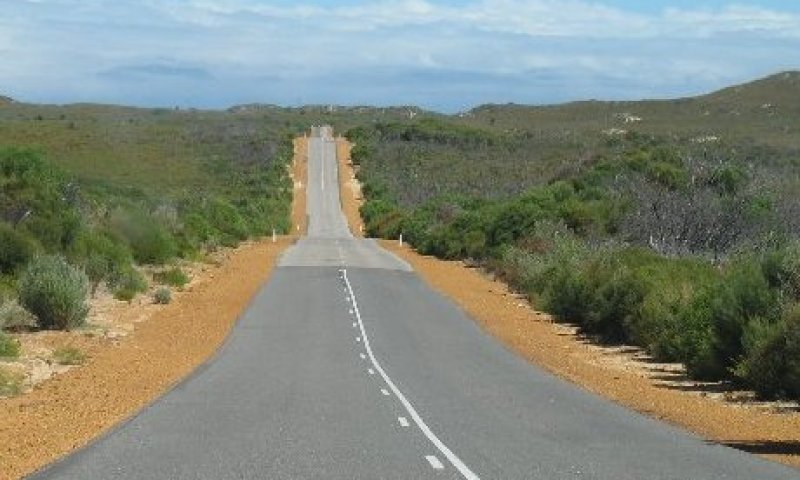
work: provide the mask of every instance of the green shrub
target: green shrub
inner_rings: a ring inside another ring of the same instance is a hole
[[[10,336],[0,332],[0,358],[17,358],[20,353],[20,345],[18,341]]]
[[[135,259],[138,263],[160,265],[168,262],[178,254],[178,248],[174,236],[163,226],[152,218],[141,211],[118,209],[112,216],[112,227],[115,233],[119,235],[127,241]]]
[[[89,282],[85,273],[69,264],[62,256],[41,256],[31,261],[23,272],[19,282],[19,289],[20,301],[23,306],[37,317],[39,327],[47,329],[60,329],[69,330],[83,324],[89,310],[86,300],[89,292]]]
[[[165,305],[170,303],[172,299],[172,294],[169,288],[163,287],[157,290],[154,294],[154,303],[161,304]]]
[[[53,361],[60,365],[80,365],[86,362],[87,356],[84,352],[77,348],[70,346],[57,348],[53,353],[52,356]]]
[[[115,299],[123,301],[131,301],[137,294],[146,291],[148,286],[147,281],[141,273],[133,267],[129,267],[113,278],[111,283],[113,290]]]
[[[179,288],[184,286],[191,280],[183,271],[180,267],[173,267],[171,269],[154,274],[154,278],[157,282]]]
[[[796,307],[789,311],[781,322],[777,323],[761,320],[754,320],[747,326],[744,337],[746,354],[736,366],[734,374],[746,385],[766,398],[786,397],[800,400],[800,309]]]
[[[32,328],[37,326],[36,317],[20,305],[16,299],[10,300],[4,300],[0,297],[0,331],[5,330],[18,330]]]
[[[22,386],[24,378],[24,375],[18,372],[3,368],[0,368],[0,397],[10,397],[19,394],[22,390]]]
[[[38,250],[36,242],[27,235],[20,231],[5,223],[0,222],[0,273],[12,274],[18,271],[34,257]]]
[[[101,282],[109,283],[113,277],[119,274],[132,265],[133,259],[131,252],[124,244],[103,233],[94,231],[84,230],[78,236],[69,249],[69,258],[75,264],[83,268],[91,283],[93,295]]]

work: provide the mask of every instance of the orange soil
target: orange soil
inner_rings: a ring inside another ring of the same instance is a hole
[[[737,403],[703,390],[703,386],[693,382],[680,382],[679,366],[654,363],[632,348],[615,348],[599,346],[581,337],[575,328],[556,323],[549,315],[536,311],[525,299],[509,290],[508,286],[461,262],[441,260],[419,254],[395,241],[381,241],[381,245],[407,261],[430,286],[451,298],[488,332],[523,357],[574,383],[632,409],[688,429],[708,439],[742,449],[791,466],[800,467],[800,411],[795,404],[781,409],[779,404]],[[362,200],[342,181],[343,204],[360,205]],[[362,224],[356,207],[345,211],[352,226]],[[352,163],[342,162],[345,178],[353,178]]]
[[[308,153],[308,138],[304,136],[294,139],[294,157],[292,165],[292,172],[291,176],[294,183],[294,194],[292,206],[292,220],[294,231],[290,234],[299,236],[307,234],[308,220],[306,208],[306,204]]]
[[[350,230],[356,238],[360,238],[364,236],[364,226],[359,211],[362,201],[360,184],[355,176],[355,172],[350,153],[352,146],[346,139],[339,137],[337,140],[337,158],[339,162],[339,178],[342,208],[350,226]]]

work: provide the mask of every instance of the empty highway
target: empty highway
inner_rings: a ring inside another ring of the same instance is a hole
[[[712,444],[680,430],[625,409],[555,377],[517,357],[484,332],[450,301],[428,288],[405,263],[370,241],[352,238],[340,207],[335,145],[327,129],[316,129],[309,146],[308,210],[310,219],[308,235],[287,251],[268,282],[245,311],[224,347],[215,358],[140,414],[86,448],[32,476],[36,479],[479,479],[743,479],[798,479],[797,471],[730,448]]]

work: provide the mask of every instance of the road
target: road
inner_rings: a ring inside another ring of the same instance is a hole
[[[451,302],[427,287],[402,260],[379,248],[373,241],[352,238],[340,207],[334,144],[325,128],[310,140],[308,192],[309,235],[287,251],[269,281],[253,301],[216,357],[139,415],[86,448],[32,476],[36,479],[519,479],[798,479],[797,471],[730,448],[709,443],[687,433],[625,409],[555,377],[516,356],[482,331]]]

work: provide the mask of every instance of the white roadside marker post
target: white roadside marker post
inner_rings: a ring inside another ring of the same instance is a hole
[[[277,239],[276,235],[276,231],[273,227],[272,232],[272,243],[276,243]]]
[[[399,236],[399,246],[402,247],[403,245],[403,236],[401,233]]]

